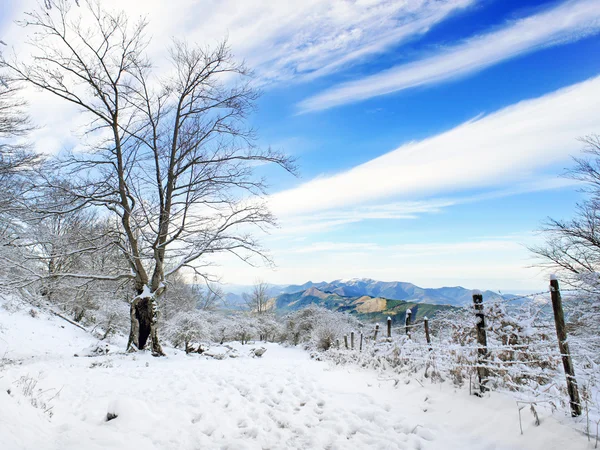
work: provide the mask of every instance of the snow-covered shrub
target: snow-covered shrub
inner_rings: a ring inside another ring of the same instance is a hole
[[[171,320],[166,323],[164,334],[165,338],[169,340],[175,347],[182,347],[188,353],[194,350],[192,344],[198,345],[202,342],[209,341],[213,333],[212,325],[208,316],[209,314],[204,311],[195,310],[193,311],[183,311],[174,316]]]
[[[129,319],[130,307],[126,298],[112,297],[97,297],[95,307],[89,314],[89,318],[85,320],[92,326],[92,332],[101,340],[108,338],[109,336],[127,333],[130,325]]]
[[[513,390],[527,389],[534,391],[549,384],[555,376],[560,359],[558,354],[551,313],[545,303],[529,301],[521,305],[511,305],[504,302],[491,302],[484,306],[487,341],[487,353],[481,360],[478,355],[478,343],[476,337],[476,325],[477,319],[472,308],[464,308],[441,313],[437,316],[432,328],[437,344],[433,347],[438,356],[438,363],[456,384],[460,385],[475,373],[475,368],[483,366],[489,371],[489,387]]]
[[[295,345],[302,343],[306,344],[310,348],[314,348],[320,350],[329,350],[337,340],[354,330],[358,330],[361,325],[355,317],[345,313],[335,312],[319,306],[311,305],[310,306],[286,316],[285,320],[283,336],[286,341]]]
[[[242,344],[246,344],[251,339],[259,334],[258,323],[255,316],[250,314],[242,313],[230,316],[229,331],[229,336],[234,340],[240,341]]]
[[[275,315],[271,313],[266,312],[264,313],[256,314],[254,315],[256,322],[256,327],[259,335],[259,339],[263,341],[275,341],[279,337],[282,332],[282,326]]]

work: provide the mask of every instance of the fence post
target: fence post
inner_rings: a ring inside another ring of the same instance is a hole
[[[352,331],[350,337],[351,335],[351,349],[354,350],[355,335],[354,331]]]
[[[480,393],[484,393],[488,390],[485,385],[489,376],[488,368],[484,367],[487,354],[487,338],[485,324],[485,316],[483,310],[483,300],[481,292],[475,290],[472,295],[476,319],[476,326],[478,346],[478,363],[477,370],[479,382]]]
[[[345,348],[348,349],[348,336],[346,335],[344,335],[344,340]]]
[[[340,340],[338,339],[336,339],[336,346],[339,351],[340,348]]]
[[[375,326],[374,339],[374,341],[377,341],[377,337],[379,330],[379,326],[378,322]]]
[[[406,334],[410,339],[410,328],[412,312],[411,309],[407,309],[405,315],[405,330]]]
[[[387,319],[387,337],[390,338],[391,338],[391,333],[392,321],[391,317],[388,316]]]
[[[429,347],[429,351],[432,351],[430,335],[429,330],[429,324],[428,317],[425,316],[424,319],[424,325],[426,340]]]
[[[580,416],[582,412],[580,399],[573,365],[568,344],[567,333],[565,325],[564,314],[558,281],[555,275],[551,275],[550,280],[550,287],[553,311],[559,348],[566,378],[568,392],[570,399],[571,415],[574,417]]]
[[[363,334],[361,331],[360,336],[360,342],[359,351],[362,352],[363,342]]]

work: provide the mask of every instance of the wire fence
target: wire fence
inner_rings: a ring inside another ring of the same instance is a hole
[[[510,392],[519,402],[528,404],[547,403],[576,417],[587,415],[587,427],[584,431],[590,436],[590,414],[596,421],[600,421],[600,361],[582,345],[576,345],[573,355],[567,345],[566,330],[559,330],[561,320],[555,320],[557,295],[560,304],[560,294],[582,293],[577,289],[551,289],[519,296],[502,297],[484,301],[480,309],[475,301],[467,307],[447,312],[441,312],[431,319],[420,318],[415,321],[396,323],[394,327],[363,330],[360,348],[341,348],[331,356],[342,363],[357,363],[364,367],[373,367],[393,372],[426,373],[433,379],[440,378],[449,379],[458,384],[475,379],[474,383],[483,393],[485,388]],[[570,373],[566,361],[575,360],[575,372]],[[477,328],[485,330],[485,340],[481,340]],[[558,337],[564,332],[563,341]],[[570,337],[575,344],[579,341]]]

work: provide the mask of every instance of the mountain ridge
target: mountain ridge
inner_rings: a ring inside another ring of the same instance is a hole
[[[468,306],[472,301],[472,290],[459,286],[446,286],[438,288],[423,288],[412,283],[399,281],[381,281],[368,278],[353,278],[349,279],[339,279],[329,282],[325,281],[315,282],[309,281],[302,284],[280,285],[273,285],[268,288],[268,297],[276,297],[282,294],[291,294],[305,291],[314,288],[322,292],[348,297],[358,297],[362,296],[381,297],[391,300],[400,300],[418,303],[426,303],[435,305]],[[228,289],[227,298],[230,305],[243,305],[242,292],[251,292],[252,286],[231,286],[235,289]],[[489,290],[482,291],[485,300],[496,300],[514,297],[510,294],[502,294]]]
[[[385,321],[388,316],[392,318],[394,323],[404,323],[407,312],[410,308],[412,320],[419,320],[426,316],[434,317],[438,312],[454,308],[448,305],[437,305],[376,297],[366,295],[358,296],[343,296],[337,293],[325,292],[313,286],[303,291],[291,293],[284,293],[272,298],[269,302],[273,311],[279,314],[284,314],[302,309],[310,305],[318,305],[334,311],[345,312],[357,316],[360,320],[372,322]]]

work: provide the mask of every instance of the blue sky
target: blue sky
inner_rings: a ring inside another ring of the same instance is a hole
[[[577,138],[600,130],[600,2],[592,0],[557,1],[469,0],[350,1],[262,2],[180,0],[176,9],[157,1],[128,3],[130,13],[147,13],[154,37],[151,55],[160,59],[167,37],[175,36],[199,42],[215,42],[227,34],[233,51],[253,67],[263,93],[251,122],[258,130],[261,144],[274,146],[297,158],[301,176],[297,179],[271,166],[259,168],[270,180],[272,196],[267,199],[282,225],[262,240],[275,259],[276,269],[251,268],[226,257],[218,259],[215,271],[228,283],[247,284],[258,278],[274,283],[296,283],[357,277],[409,281],[428,288],[449,285],[509,291],[544,289],[547,275],[530,266],[534,263],[525,247],[540,241],[535,232],[546,216],[569,217],[579,196],[577,186],[559,177],[582,147]],[[76,122],[52,124],[59,106],[32,93],[29,101],[36,107],[34,117],[46,125],[36,136],[45,148],[64,147]],[[18,47],[22,33],[11,24],[30,3],[13,1],[0,18],[0,37]]]

